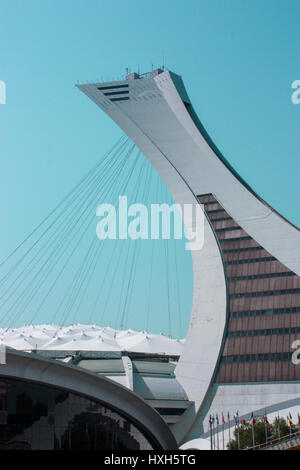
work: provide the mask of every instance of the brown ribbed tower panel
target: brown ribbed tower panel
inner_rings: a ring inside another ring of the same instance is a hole
[[[291,360],[292,351],[291,345],[300,333],[300,278],[277,260],[242,229],[238,224],[224,209],[212,194],[197,196],[214,230],[222,251],[229,290],[229,318],[224,347],[219,368],[215,381],[219,383],[238,383],[300,380],[300,368],[294,365]]]

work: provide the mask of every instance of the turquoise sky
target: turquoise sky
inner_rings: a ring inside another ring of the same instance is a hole
[[[183,2],[175,0],[133,0],[108,2],[101,0],[1,0],[0,41],[0,79],[5,81],[7,88],[7,104],[0,106],[1,156],[0,212],[1,222],[0,260],[5,258],[117,140],[121,134],[117,126],[74,86],[77,81],[123,79],[126,70],[146,72],[162,63],[163,56],[167,68],[183,76],[188,93],[203,124],[226,158],[248,183],[272,206],[295,224],[300,226],[299,195],[300,106],[291,103],[291,82],[300,78],[299,59],[300,33],[300,4],[298,0],[187,0]],[[140,283],[133,292],[125,326],[140,329],[148,328],[155,332],[162,330],[175,336],[183,336],[187,329],[192,297],[191,255],[184,250],[183,242],[176,245],[178,268],[176,277],[174,266],[169,265],[170,289],[169,294],[165,284],[166,270],[162,245],[158,245],[152,276],[155,280],[149,289],[150,241],[136,268],[136,278]],[[101,321],[119,327],[118,310],[119,294],[126,271],[124,266],[124,274],[117,277],[111,296],[109,285],[103,287],[103,297],[117,298],[118,302],[110,299],[106,315]],[[53,298],[34,322],[51,321],[57,299]],[[87,322],[88,305],[68,320]],[[150,313],[145,314],[143,306],[146,293],[151,289]],[[31,321],[30,306],[28,312],[12,323]],[[116,246],[107,246],[104,251],[108,258]],[[171,200],[161,184],[161,198]],[[177,282],[180,290],[180,314],[176,294]],[[158,195],[154,189],[148,195],[149,201]],[[98,314],[92,321],[100,321],[101,305]],[[168,308],[171,309],[172,325],[170,326]],[[172,250],[175,246],[170,242],[169,257]],[[134,188],[128,190],[133,198]],[[145,318],[151,317],[150,325]],[[60,293],[67,284],[62,284]]]

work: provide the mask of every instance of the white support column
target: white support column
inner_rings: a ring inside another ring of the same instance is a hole
[[[125,373],[126,377],[126,385],[129,389],[133,391],[133,370],[132,363],[131,359],[127,356],[122,356],[122,360]]]

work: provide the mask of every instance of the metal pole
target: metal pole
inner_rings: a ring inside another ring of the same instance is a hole
[[[254,427],[253,418],[252,420],[252,444],[254,448],[255,444],[255,438],[254,431]]]
[[[225,450],[224,437],[224,423],[222,420],[222,438],[223,446],[223,450]],[[299,429],[300,431],[300,427],[299,425]]]
[[[265,431],[266,445],[268,440],[267,429],[267,421],[266,414],[264,417]]]
[[[239,421],[238,419],[237,428],[238,442],[238,450],[240,450],[240,440],[239,425]]]
[[[213,448],[212,433],[212,423],[211,416],[209,420],[210,430],[210,447],[212,451]]]

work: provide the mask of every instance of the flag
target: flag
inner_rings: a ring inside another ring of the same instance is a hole
[[[222,413],[222,423],[225,424],[225,419],[223,413]],[[300,417],[298,413],[299,420],[300,420]],[[299,422],[300,422],[300,421]]]
[[[239,422],[239,419],[238,412],[234,415],[234,420],[236,426]]]
[[[219,421],[218,414],[216,414],[216,421],[217,425],[219,425]]]
[[[254,417],[253,412],[251,414],[251,423],[254,425],[256,421]]]
[[[287,421],[290,426],[291,424],[291,422],[289,416],[287,416]]]
[[[227,417],[227,422],[230,423],[230,416],[229,411]]]
[[[292,416],[290,412],[289,413],[290,424],[294,424],[292,422]]]
[[[266,414],[264,417],[264,422],[267,424],[269,424]]]
[[[209,419],[209,424],[212,425],[212,417],[210,414]]]

